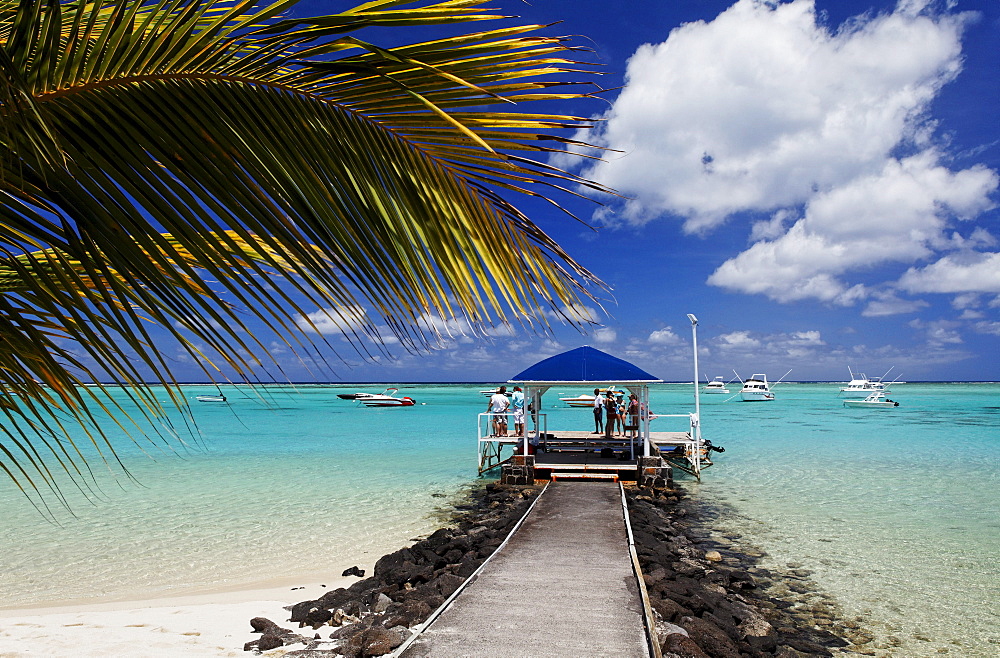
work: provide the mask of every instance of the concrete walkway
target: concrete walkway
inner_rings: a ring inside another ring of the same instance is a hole
[[[632,569],[618,485],[604,482],[560,482],[551,483],[517,533],[430,627],[402,654],[408,658],[496,657],[574,657],[589,656],[648,657],[641,599]]]

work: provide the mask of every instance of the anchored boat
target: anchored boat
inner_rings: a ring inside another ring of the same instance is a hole
[[[872,408],[881,409],[894,408],[899,406],[898,402],[886,398],[880,390],[871,394],[863,400],[843,400],[844,407],[859,408]]]
[[[195,399],[200,402],[211,402],[222,403],[227,402],[226,396],[222,393],[221,389],[217,386],[218,394],[207,394],[199,395],[195,396]]]
[[[742,401],[773,401],[775,397],[767,380],[766,374],[754,374],[746,380],[742,380],[743,386],[739,394]],[[774,385],[778,384],[791,372],[790,368]],[[739,376],[734,370],[735,375]]]
[[[702,393],[707,394],[727,394],[730,392],[724,379],[722,376],[718,376],[713,380],[708,382],[702,389]]]
[[[337,398],[348,400],[357,400],[374,396],[375,394],[360,392],[351,393],[337,394]]]
[[[584,394],[573,397],[565,397],[559,398],[561,401],[572,407],[593,407],[595,396],[591,394]],[[608,388],[600,389],[601,394],[605,396],[610,393],[618,393],[615,386],[609,386]]]
[[[774,395],[771,391],[765,374],[754,374],[744,382],[740,394],[742,401],[774,401]]]
[[[374,395],[368,395],[367,397],[357,398],[359,402],[367,407],[390,407],[411,406],[415,405],[415,400],[409,397],[396,397],[392,394],[398,392],[398,388],[388,388],[382,394]]]
[[[840,393],[841,397],[849,398],[853,397],[860,398],[865,398],[875,392],[885,392],[889,390],[887,384],[883,381],[888,374],[888,370],[882,377],[875,379],[870,379],[863,373],[855,373],[849,366],[849,372],[851,376],[851,381],[844,387],[840,389]]]

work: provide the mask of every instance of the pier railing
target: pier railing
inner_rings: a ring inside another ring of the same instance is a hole
[[[505,458],[502,454],[504,446],[512,446],[512,454],[516,454],[519,444],[525,450],[528,442],[537,445],[537,437],[547,434],[547,414],[541,413],[526,414],[522,434],[514,434],[513,412],[496,413],[483,412],[478,414],[477,421],[478,451],[478,470],[480,475],[502,464],[509,456]],[[497,435],[495,429],[497,420],[502,420],[508,431],[503,435]],[[529,429],[529,420],[533,426]]]
[[[673,414],[657,415],[656,418],[687,418],[688,431],[683,433],[675,432],[651,432],[649,438],[652,453],[660,455],[674,466],[700,479],[701,471],[712,464],[701,433],[700,418],[697,413]]]

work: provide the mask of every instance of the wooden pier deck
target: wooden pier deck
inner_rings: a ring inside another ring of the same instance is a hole
[[[409,658],[503,657],[649,656],[642,599],[631,561],[619,486],[606,482],[558,482],[549,485],[517,532],[427,629],[401,655]]]

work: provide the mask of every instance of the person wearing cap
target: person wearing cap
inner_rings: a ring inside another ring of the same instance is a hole
[[[520,437],[524,435],[524,404],[525,400],[524,395],[520,386],[514,386],[510,402],[513,415],[513,420],[515,427],[515,436]]]

